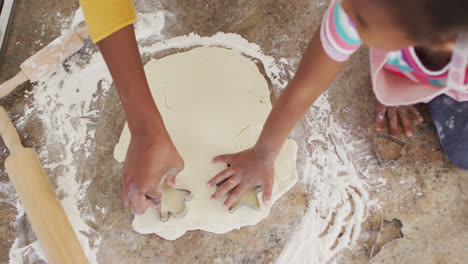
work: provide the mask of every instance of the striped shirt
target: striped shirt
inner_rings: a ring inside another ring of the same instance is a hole
[[[347,15],[341,6],[341,0],[333,0],[324,17],[320,31],[320,35],[323,48],[330,58],[336,61],[345,61],[363,44],[357,31],[354,23],[351,18]],[[384,67],[393,73],[419,83],[443,87],[446,86],[449,70],[449,65],[446,65],[443,69],[435,71],[427,69],[419,59],[413,47],[409,47],[398,51],[392,51],[387,54],[387,61]],[[468,82],[468,73],[467,78],[464,82]]]

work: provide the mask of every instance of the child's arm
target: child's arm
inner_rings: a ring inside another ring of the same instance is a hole
[[[275,160],[290,132],[307,111],[313,103],[331,84],[345,63],[332,60],[325,52],[322,47],[318,31],[312,39],[295,75],[274,106],[265,124],[260,137],[255,146],[251,149],[235,154],[218,156],[213,161],[230,163],[230,167],[217,175],[208,182],[209,186],[213,186],[227,178],[231,178],[213,193],[212,200],[221,197],[228,192],[232,191],[225,203],[225,208],[229,208],[244,192],[257,185],[263,185],[263,202],[267,203],[270,199],[273,186],[273,168]]]
[[[161,197],[160,185],[164,179],[170,185],[175,185],[175,175],[184,168],[183,161],[173,144],[166,130],[161,116],[151,95],[141,60],[132,24],[110,35],[97,43],[111,73],[122,103],[132,137],[128,150],[123,172],[123,195],[126,206],[130,206],[135,214],[142,214],[150,206],[159,204]]]

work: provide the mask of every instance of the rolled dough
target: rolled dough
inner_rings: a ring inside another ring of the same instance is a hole
[[[271,203],[268,207],[261,205],[260,211],[243,205],[232,214],[221,207],[224,200],[210,201],[209,197],[216,189],[205,186],[207,181],[225,168],[227,164],[212,164],[212,158],[221,154],[235,153],[253,146],[271,109],[270,94],[266,80],[252,61],[238,53],[225,48],[213,47],[203,47],[151,61],[145,65],[145,70],[153,97],[163,117],[167,129],[185,162],[185,170],[176,177],[181,188],[191,190],[193,196],[191,201],[186,202],[188,213],[181,219],[172,218],[165,222],[159,221],[159,212],[151,208],[142,215],[134,217],[133,224],[134,231],[144,234],[154,233],[168,240],[175,240],[189,230],[203,230],[216,233],[224,233],[244,226],[257,224],[266,217],[275,201],[297,182],[296,162],[297,144],[292,140],[287,140],[275,164],[275,178]],[[124,161],[130,138],[130,133],[126,125],[114,150],[114,158],[120,162]],[[257,195],[261,200],[261,192]]]

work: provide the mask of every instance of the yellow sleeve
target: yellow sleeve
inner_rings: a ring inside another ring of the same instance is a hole
[[[135,22],[137,18],[134,4],[132,0],[80,0],[80,4],[82,8],[92,41],[96,43],[122,28]]]

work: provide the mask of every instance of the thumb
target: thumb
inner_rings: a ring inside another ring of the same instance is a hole
[[[153,188],[149,189],[144,192],[148,199],[154,207],[159,207],[161,203],[162,199],[162,190],[160,185],[155,188]]]
[[[144,194],[140,193],[133,193],[131,192],[129,196],[130,204],[132,210],[134,214],[139,215],[143,214],[151,204],[146,198]]]
[[[180,173],[182,169],[180,169],[172,168],[171,170],[170,168],[164,176],[166,184],[173,188],[175,188],[177,184],[176,181],[176,176]]]
[[[273,186],[273,177],[271,177],[271,178],[265,181],[262,188],[263,190],[262,195],[262,199],[265,206],[269,206],[271,198]]]

